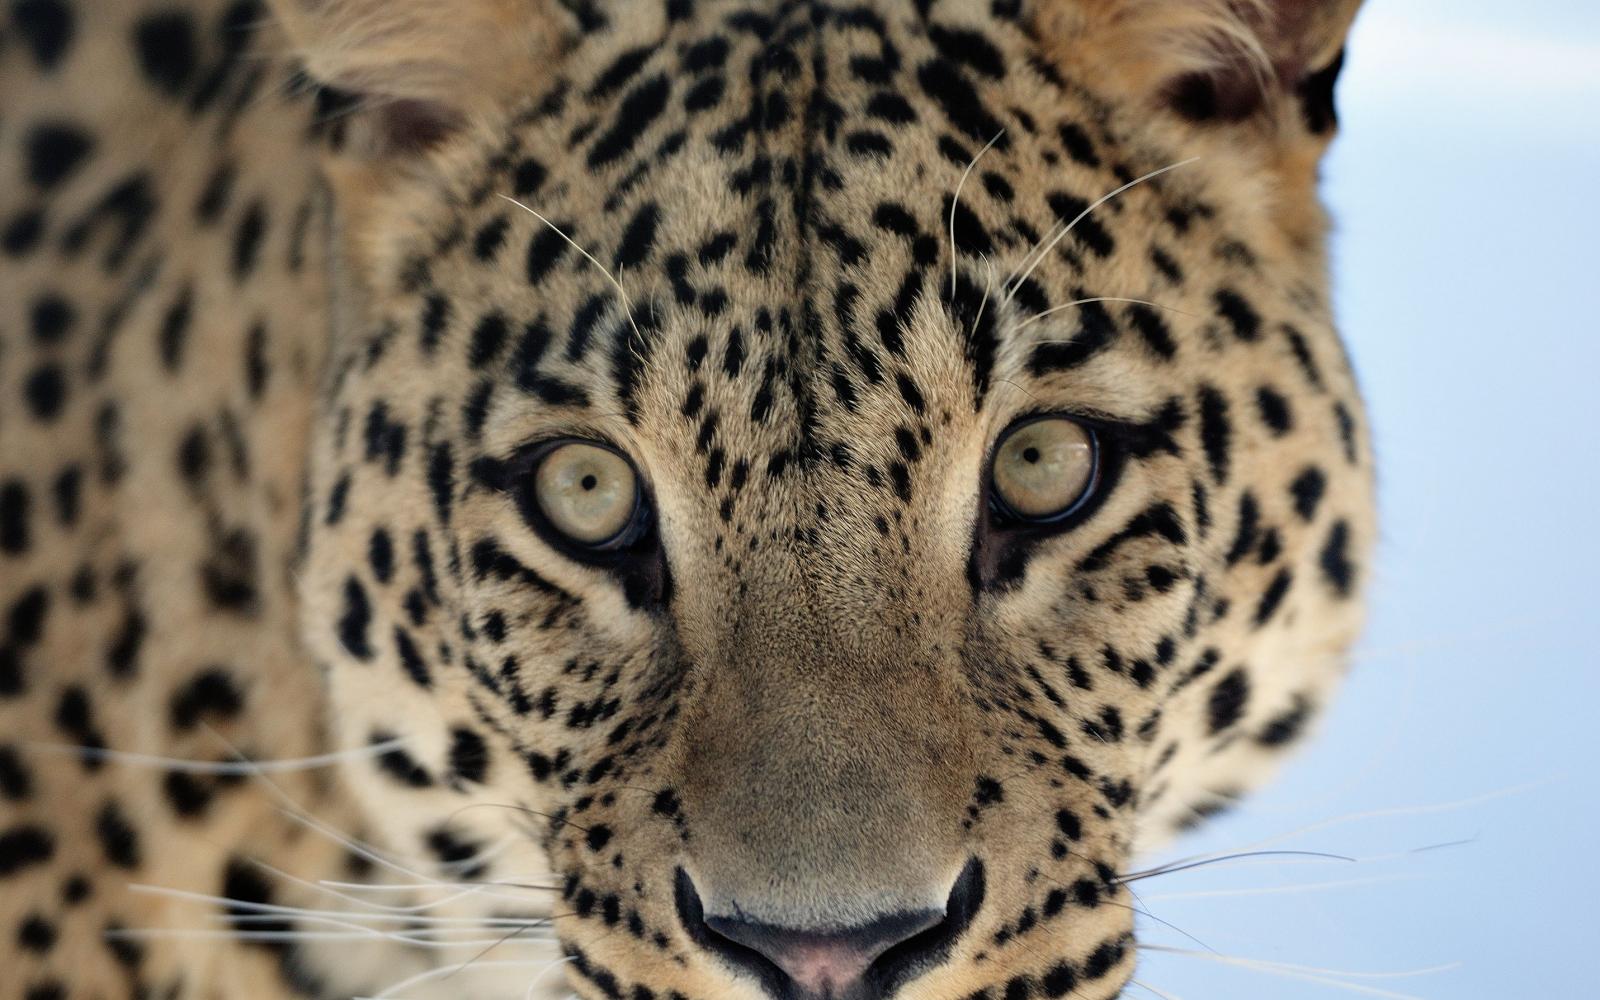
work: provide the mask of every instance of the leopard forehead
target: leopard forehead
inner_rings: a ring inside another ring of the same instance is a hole
[[[423,168],[366,197],[341,265],[349,308],[334,319],[335,359],[313,462],[303,590],[308,641],[329,667],[338,730],[348,745],[405,744],[355,768],[358,790],[391,839],[458,859],[509,836],[563,876],[572,914],[562,935],[585,981],[688,991],[747,989],[684,928],[683,883],[706,910],[817,933],[938,906],[977,863],[990,901],[958,949],[961,982],[976,982],[1019,935],[1054,934],[1080,979],[1121,967],[1129,913],[1102,906],[1130,854],[1225,803],[1255,781],[1328,698],[1358,619],[1358,568],[1371,533],[1369,462],[1354,384],[1330,320],[1320,243],[1284,220],[1287,194],[1260,159],[1108,97],[1005,10],[926,15],[799,4],[764,12],[711,4],[598,23],[553,57],[536,93],[463,129]],[[632,458],[656,511],[661,555],[647,572],[603,570],[570,558],[532,530],[514,500],[528,447],[568,436],[606,441]],[[1003,427],[1037,413],[1069,413],[1108,428],[1121,471],[1090,517],[1066,532],[1004,546],[983,540],[985,459]],[[526,809],[527,815],[461,814],[463,799]]]

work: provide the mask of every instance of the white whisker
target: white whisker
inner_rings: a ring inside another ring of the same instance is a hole
[[[960,196],[968,177],[983,157],[1006,132],[1002,127],[980,150],[964,170],[954,192],[948,224],[951,258],[951,272],[950,295],[953,301],[956,292],[958,257],[955,238],[955,219]]]
[[[1365,980],[1394,980],[1435,975],[1459,968],[1459,962],[1419,969],[1380,973],[1352,972],[1238,957],[1157,945],[1140,944],[1141,950],[1195,958],[1287,978],[1316,983],[1355,993],[1388,998],[1392,1000],[1423,1000],[1413,994],[1401,993],[1347,981],[1352,979]]]
[[[498,197],[522,209],[538,219],[552,230],[592,264],[608,279],[618,293],[620,303],[637,339],[643,339],[635,320],[633,312],[624,289],[619,280],[603,264],[558,227],[534,209],[512,197],[497,193]]]
[[[552,962],[534,977],[524,994],[524,1000],[532,1000],[536,988],[545,978],[551,972],[572,961],[572,956],[567,956]]]
[[[1426,877],[1419,875],[1391,875],[1276,886],[1215,890],[1177,892],[1148,895],[1147,899],[1157,901],[1170,901],[1234,897],[1241,897],[1312,892],[1405,882],[1423,881]]]
[[[1136,979],[1129,979],[1131,984],[1149,992],[1162,1000],[1182,1000],[1175,995],[1168,993],[1141,981]]]
[[[1048,231],[1045,238],[1050,241],[1037,251],[1036,257],[1033,250],[1023,258],[1025,262],[1032,256],[1032,262],[1019,274],[1007,281],[1008,291],[1004,301],[1009,302],[1018,288],[1031,274],[1056,245],[1070,233],[1076,225],[1100,206],[1132,188],[1165,173],[1196,162],[1200,158],[1196,156],[1149,172],[1127,183],[1103,196],[1088,206],[1051,239]]]
[[[236,761],[201,761],[119,750],[62,744],[25,742],[21,746],[33,752],[81,756],[84,760],[105,761],[139,766],[156,767],[196,775],[248,775],[292,772],[320,768],[352,759],[379,755],[401,747],[405,742],[400,739],[394,739],[359,748],[304,757],[257,761],[240,755],[243,759]]]

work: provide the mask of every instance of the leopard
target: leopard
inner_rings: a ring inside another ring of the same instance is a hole
[[[1377,528],[1372,447],[1354,371],[1335,324],[1319,166],[1337,131],[1336,87],[1357,0],[9,0],[0,31],[0,993],[16,1000],[581,997],[590,1000],[1107,1000],[1137,989],[1136,882],[1150,853],[1258,787],[1314,728],[1347,673]]]

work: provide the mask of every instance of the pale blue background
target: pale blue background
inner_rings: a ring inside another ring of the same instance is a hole
[[[1369,0],[1353,39],[1340,101],[1345,126],[1326,168],[1326,196],[1335,213],[1335,299],[1371,409],[1379,459],[1384,527],[1371,622],[1351,683],[1314,744],[1268,793],[1174,849],[1177,854],[1246,847],[1267,837],[1354,812],[1440,804],[1521,789],[1448,812],[1372,818],[1308,834],[1283,845],[1371,858],[1462,839],[1465,845],[1357,864],[1234,867],[1147,880],[1135,886],[1151,911],[1223,954],[1365,973],[1397,972],[1460,962],[1458,969],[1411,978],[1351,980],[1366,989],[1433,1000],[1583,1000],[1600,997],[1600,665],[1594,642],[1600,622],[1600,446],[1600,251],[1600,3],[1556,0]],[[1293,1000],[1362,995],[1184,957],[1146,955],[1137,977],[1181,1000]],[[1338,888],[1255,895],[1182,895],[1349,880],[1374,880]],[[1144,919],[1145,939],[1200,950],[1181,934]]]

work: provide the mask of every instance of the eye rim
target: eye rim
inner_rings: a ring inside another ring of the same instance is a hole
[[[1051,411],[1025,415],[1011,422],[994,440],[985,467],[985,493],[990,516],[997,527],[1048,530],[1062,530],[1080,520],[1097,505],[1096,501],[1108,480],[1107,469],[1109,456],[1105,454],[1104,435],[1096,422],[1070,412]],[[1055,420],[1066,421],[1083,430],[1089,442],[1091,466],[1084,488],[1073,502],[1056,512],[1043,516],[1026,515],[1017,511],[1005,499],[995,483],[995,464],[1005,443],[1016,433],[1035,424]]]
[[[653,546],[655,531],[654,503],[645,478],[632,457],[609,441],[572,435],[565,435],[534,443],[523,452],[516,475],[517,487],[515,491],[518,505],[524,516],[547,543],[569,557],[578,561],[610,568]],[[621,459],[634,475],[633,507],[624,526],[608,539],[594,543],[585,542],[566,533],[550,518],[538,496],[537,480],[541,466],[558,450],[573,444],[602,449]]]

